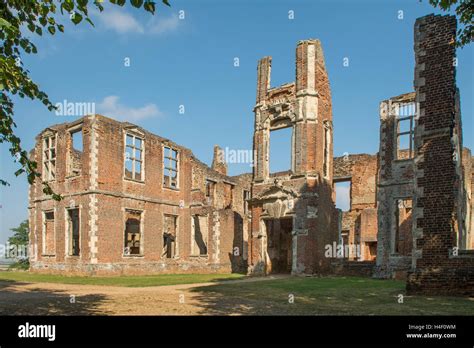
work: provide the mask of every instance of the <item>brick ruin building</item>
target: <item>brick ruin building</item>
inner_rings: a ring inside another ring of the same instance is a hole
[[[249,243],[249,257],[250,273],[257,274],[279,273],[284,272],[294,274],[328,272],[330,260],[324,256],[324,246],[337,240],[338,213],[333,202],[332,177],[333,158],[331,93],[322,50],[319,40],[305,40],[298,43],[296,50],[296,82],[270,89],[271,57],[262,58],[258,63],[257,93],[253,147],[255,154],[251,202],[252,222]],[[271,132],[283,128],[292,128],[291,163],[291,171],[270,174],[269,155]]]
[[[378,181],[378,249],[375,276],[380,278],[408,276],[407,289],[409,293],[460,294],[474,294],[474,248],[472,216],[472,158],[470,150],[462,147],[462,133],[459,91],[456,86],[455,75],[456,65],[454,41],[456,34],[456,19],[452,16],[438,16],[430,15],[417,19],[415,26],[415,56],[416,60],[414,86],[415,92],[405,94],[383,101],[380,106],[380,116],[381,120]]]
[[[471,194],[474,186],[471,151],[463,147],[459,95],[455,81],[455,49],[453,45],[456,29],[455,17],[430,15],[417,20],[415,27],[415,90],[380,102],[380,146],[377,154],[349,154],[333,158],[333,131],[330,87],[320,40],[303,40],[296,45],[296,82],[270,88],[271,57],[262,58],[258,64],[253,146],[254,152],[253,173],[228,177],[226,165],[216,146],[212,166],[208,167],[195,158],[190,150],[129,123],[118,122],[99,115],[85,117],[74,122],[49,127],[40,134],[32,154],[44,179],[66,199],[58,203],[42,193],[41,183],[37,182],[30,189],[30,214],[31,268],[36,271],[94,273],[246,272],[255,275],[277,273],[306,274],[364,274],[382,278],[408,278],[407,289],[411,292],[465,294],[473,292],[474,248],[474,212]],[[271,132],[291,128],[291,169],[284,172],[270,173],[270,152]],[[335,209],[335,184],[350,183],[350,206],[348,212]],[[338,253],[327,253],[331,246],[338,247]]]
[[[350,207],[348,211],[341,211],[339,234],[339,242],[343,247],[343,258],[348,260],[357,261],[375,261],[377,250],[377,181],[378,159],[377,155],[361,154],[346,154],[346,155],[334,158],[334,168],[333,181],[335,185],[342,182],[346,182],[350,184]],[[346,245],[355,246],[358,248],[345,248]]]
[[[416,60],[414,84],[419,111],[414,137],[415,153],[414,169],[413,222],[413,239],[412,266],[408,277],[407,290],[411,293],[445,293],[474,294],[474,256],[472,238],[472,231],[467,224],[472,222],[466,217],[472,213],[469,187],[472,182],[472,172],[466,172],[473,164],[463,163],[463,159],[471,157],[463,152],[462,131],[460,108],[460,95],[456,85],[456,65],[454,43],[457,31],[457,24],[454,16],[436,16],[432,15],[417,19],[415,26],[415,54]]]
[[[190,150],[132,124],[119,122],[100,115],[84,117],[74,122],[51,126],[39,134],[32,156],[38,163],[38,169],[54,191],[63,195],[63,200],[58,202],[43,194],[40,181],[30,187],[30,214],[31,268],[38,271],[98,274],[117,274],[193,272],[224,272],[246,270],[246,256],[248,219],[246,198],[250,191],[250,175],[227,176],[227,168],[216,147],[212,169],[196,159]]]

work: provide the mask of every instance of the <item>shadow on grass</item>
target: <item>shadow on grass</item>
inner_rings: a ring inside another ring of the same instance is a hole
[[[98,315],[105,315],[107,313],[99,309],[99,305],[105,301],[106,296],[97,294],[79,296],[60,290],[49,290],[38,288],[25,288],[25,285],[32,284],[27,282],[20,282],[9,280],[0,280],[0,315]],[[75,298],[72,302],[72,294]]]
[[[406,296],[404,282],[389,280],[379,280],[350,277],[334,277],[312,278],[289,277],[291,278],[252,282],[241,282],[233,284],[220,284],[196,287],[189,290],[195,294],[200,314],[213,315],[470,315],[474,309],[474,299],[446,297]]]
[[[47,283],[104,286],[135,287],[161,286],[213,282],[221,282],[229,280],[241,279],[244,276],[240,274],[165,274],[149,275],[131,276],[127,275],[121,276],[83,276],[71,275],[45,274],[38,273],[9,271],[7,272],[0,272],[0,281],[11,281],[29,283]]]
[[[288,305],[288,294],[272,287],[272,283],[277,282],[285,282],[299,279],[285,276],[285,277],[273,279],[265,279],[251,278],[246,281],[228,281],[213,285],[201,286],[197,286],[190,289],[190,292],[194,293],[197,305],[200,309],[197,314],[204,315],[285,315],[292,314],[297,315],[306,313],[298,313],[298,309],[292,308]]]

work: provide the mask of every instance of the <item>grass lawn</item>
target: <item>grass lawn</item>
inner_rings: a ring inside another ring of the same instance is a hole
[[[392,280],[379,280],[367,278],[348,277],[304,278],[294,277],[292,278],[253,282],[244,282],[229,284],[219,284],[203,287],[193,288],[193,291],[204,293],[201,300],[206,302],[207,309],[212,312],[220,312],[227,310],[223,306],[229,305],[234,311],[243,314],[264,314],[273,315],[277,314],[298,315],[474,315],[474,298],[411,296],[405,296],[405,282]],[[294,303],[289,303],[290,294],[294,295]],[[403,303],[398,302],[400,293],[403,295]]]
[[[244,276],[240,274],[169,274],[142,276],[131,276],[99,277],[51,275],[17,271],[5,271],[0,273],[0,280],[21,282],[38,283],[55,283],[72,284],[95,285],[121,286],[126,287],[138,287],[157,286],[200,283],[243,278]]]
[[[181,274],[141,276],[90,277],[50,275],[13,271],[0,272],[0,281],[35,283],[50,283],[102,285],[129,287],[140,287],[185,284],[196,284],[185,291],[193,294],[194,306],[190,313],[197,314],[223,315],[232,314],[257,315],[474,315],[474,298],[426,296],[406,296],[405,291],[405,282],[393,280],[380,280],[358,277],[307,277],[263,278],[239,282],[225,282],[224,280],[244,279],[244,275],[234,274]],[[151,296],[145,306],[156,306],[156,313],[162,313],[163,295],[157,294],[156,298]],[[216,282],[213,284],[204,286],[200,284],[206,282]],[[127,301],[128,295],[118,301],[121,302]],[[401,294],[404,302],[399,304]],[[294,296],[293,304],[289,301]],[[141,289],[135,290],[139,294]],[[136,300],[133,305],[137,305]]]

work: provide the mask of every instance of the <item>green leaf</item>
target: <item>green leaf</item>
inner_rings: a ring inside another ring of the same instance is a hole
[[[155,3],[153,2],[145,2],[144,7],[145,10],[153,14],[154,14],[155,10]]]
[[[101,13],[104,9],[105,8],[101,5],[101,1],[95,0],[94,3],[95,5],[99,10]]]
[[[87,17],[85,20],[90,23],[94,28],[95,26],[93,22],[92,22],[90,18]]]
[[[73,23],[77,25],[78,24],[82,21],[83,18],[82,15],[76,12],[72,15],[71,19]]]
[[[62,7],[63,7],[65,11],[67,11],[69,14],[74,8],[74,2],[69,0],[65,0],[64,4],[63,2],[61,6]]]
[[[168,6],[171,7],[170,2],[169,4],[169,0],[162,0],[163,3]]]
[[[143,2],[143,0],[131,0],[132,7],[133,6],[137,8],[140,8],[142,6]]]
[[[56,31],[56,28],[53,26],[49,26],[48,28],[48,32],[49,31],[51,35],[54,35]]]
[[[11,23],[2,18],[0,18],[0,27],[4,27],[9,28],[12,26]]]

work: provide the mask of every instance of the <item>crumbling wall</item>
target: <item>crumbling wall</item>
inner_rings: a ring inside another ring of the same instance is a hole
[[[272,231],[268,230],[266,221],[270,219],[291,219],[292,231],[291,239],[292,274],[310,273],[323,273],[329,271],[329,258],[325,256],[325,246],[337,241],[338,215],[332,199],[332,120],[330,88],[321,45],[318,40],[299,41],[296,50],[296,81],[270,89],[271,57],[265,57],[259,61],[257,71],[257,102],[255,108],[255,126],[253,146],[255,155],[251,204],[252,218],[249,252],[249,272],[253,274],[265,274],[272,271],[268,251],[268,245]],[[291,170],[279,173],[269,173],[269,148],[271,140],[271,130],[292,127]]]
[[[243,190],[250,190],[250,177],[242,176],[237,180],[222,173],[226,163],[219,163],[220,172],[210,168],[195,158],[191,151],[167,139],[155,135],[135,125],[125,122],[118,122],[100,115],[92,115],[73,122],[50,127],[39,135],[32,155],[41,165],[43,137],[53,135],[57,138],[55,179],[50,183],[55,192],[60,194],[65,198],[58,202],[43,194],[39,181],[30,187],[30,195],[31,257],[32,270],[39,272],[90,274],[125,274],[231,272],[246,270],[243,252],[244,211]],[[68,231],[67,210],[73,208],[80,209],[80,256],[69,256],[67,248]],[[132,179],[125,174],[126,160],[126,134],[134,134],[141,142],[134,155],[141,160],[141,174]],[[202,255],[193,254],[193,231],[192,220],[195,215],[208,220],[203,235],[207,237],[207,253]],[[167,187],[164,182],[164,147],[172,148],[177,151],[177,187]],[[47,253],[43,252],[44,245],[43,230],[44,212],[54,212],[54,242],[48,241]],[[70,134],[79,127],[83,130],[83,151],[79,157],[73,152]],[[139,221],[139,234],[134,235],[132,243],[126,233],[127,223],[133,214],[135,223]],[[206,196],[206,179],[212,179],[216,183],[214,199],[210,201]],[[168,240],[165,234],[167,217],[176,221],[176,230]],[[79,159],[81,170],[71,177],[71,163],[77,167]],[[171,239],[173,251],[170,256],[164,251]],[[39,171],[44,171],[40,164]]]
[[[462,179],[462,134],[458,104],[456,100],[460,91],[456,89],[454,60],[455,56],[456,20],[454,16],[440,16],[430,15],[417,19],[415,26],[415,86],[419,108],[419,118],[415,139],[416,159],[415,163],[414,220],[415,249],[412,258],[413,265],[407,281],[407,292],[412,293],[457,294],[474,295],[474,254],[457,250],[457,237],[464,232],[459,230],[463,203],[461,199],[463,186]]]
[[[67,262],[75,267],[90,256],[87,246],[89,242],[88,233],[84,232],[80,234],[80,244],[82,250],[82,257],[70,256],[66,248],[68,236],[66,232],[68,226],[66,216],[68,209],[88,207],[90,199],[84,193],[90,186],[93,175],[91,169],[91,147],[89,134],[93,133],[93,119],[86,118],[69,123],[50,126],[41,132],[36,138],[35,146],[31,153],[31,158],[38,163],[38,172],[42,173],[42,179],[49,183],[54,192],[62,194],[62,201],[55,201],[43,192],[42,180],[37,180],[29,187],[29,234],[30,260],[33,270],[36,266],[48,269],[52,265]],[[69,164],[71,159],[71,131],[76,129],[81,126],[83,134],[83,148],[82,155],[74,158],[76,165],[81,168],[80,175],[71,176]],[[45,179],[44,156],[44,138],[54,138],[55,146],[55,176],[54,180]],[[79,217],[82,230],[87,232],[90,228],[88,215],[85,211],[81,211]],[[50,235],[46,234],[45,213],[51,213],[54,219],[48,228],[52,226],[54,233]]]
[[[377,218],[376,209],[377,205],[376,194],[377,189],[376,185],[378,160],[377,155],[359,154],[348,154],[343,156],[334,158],[334,175],[333,179],[334,183],[345,181],[351,182],[350,197],[350,210],[346,212],[342,212],[342,225],[340,231],[340,240],[342,231],[348,231],[348,243],[356,249],[350,248],[347,257],[351,260],[365,261],[366,260],[374,260],[376,256],[376,251],[377,240],[376,236],[377,226]]]
[[[459,242],[460,246],[460,249],[474,249],[473,226],[472,216],[473,212],[472,187],[474,184],[472,180],[473,173],[472,158],[470,149],[466,148],[463,148],[461,161],[462,167],[462,178],[464,184],[462,188],[462,198],[464,203],[462,219],[461,220],[463,224],[462,228],[465,232]]]
[[[377,253],[377,264],[374,275],[381,278],[392,277],[403,277],[411,265],[411,256],[406,252],[401,253],[397,251],[398,236],[403,235],[408,245],[410,245],[409,236],[405,236],[400,230],[400,226],[404,226],[404,230],[410,230],[409,221],[399,220],[398,210],[403,200],[412,200],[414,189],[413,158],[409,156],[409,150],[399,150],[399,141],[397,137],[398,128],[397,121],[400,115],[399,110],[405,105],[415,103],[415,93],[408,93],[380,102],[380,137],[378,179],[377,188],[378,212]],[[412,121],[417,122],[415,114]]]

